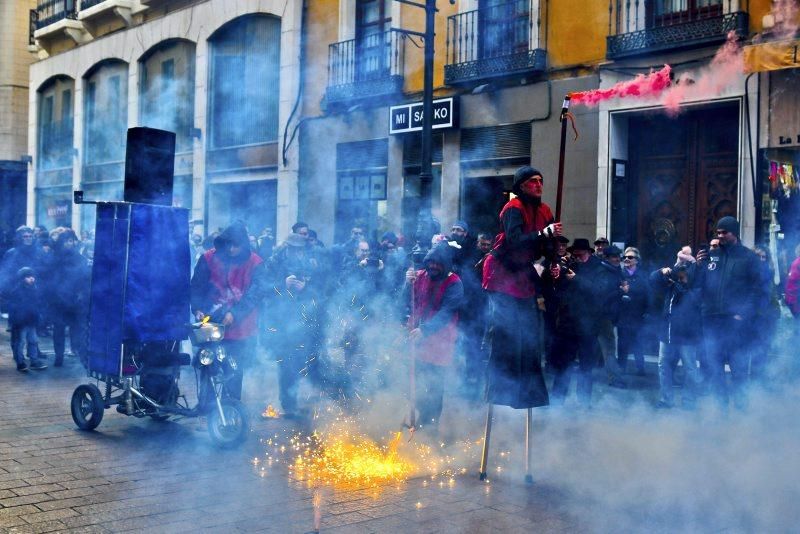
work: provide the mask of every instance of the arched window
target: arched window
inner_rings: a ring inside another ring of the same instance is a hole
[[[74,88],[74,80],[65,76],[59,76],[46,81],[37,91],[37,144],[36,207],[37,221],[49,228],[71,224],[71,207],[72,173],[74,150],[73,146]]]
[[[209,114],[210,148],[214,149],[275,142],[278,138],[278,114],[280,71],[280,19],[265,15],[249,15],[234,20],[221,27],[210,39],[210,82]]]
[[[195,47],[193,42],[172,40],[159,43],[144,55],[140,61],[140,110],[139,125],[176,132],[176,152],[184,152],[192,149],[191,131],[193,127],[194,105]]]

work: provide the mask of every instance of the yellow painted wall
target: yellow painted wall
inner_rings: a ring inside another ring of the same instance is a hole
[[[450,4],[448,0],[440,0],[436,3],[439,10],[436,16],[435,28],[434,89],[443,89],[444,81],[444,67],[446,60],[447,17],[458,13],[458,6]],[[405,84],[404,89],[406,93],[421,92],[423,88],[424,43],[421,39],[413,38],[421,47],[416,46],[408,40],[405,47]],[[403,28],[421,32],[425,31],[425,13],[423,9],[407,5],[402,5],[401,18]]]
[[[556,69],[589,64],[594,64],[605,60],[605,41],[608,31],[608,0],[549,0],[547,3],[549,11],[544,16],[548,26],[547,53],[550,68]]]
[[[328,81],[328,53],[329,45],[338,41],[339,13],[339,0],[307,0],[306,24],[307,24],[305,60],[304,116],[316,116],[322,113],[320,105],[324,96]]]

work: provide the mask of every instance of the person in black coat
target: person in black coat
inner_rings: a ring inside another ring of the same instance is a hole
[[[9,322],[12,332],[12,353],[17,366],[17,370],[21,372],[27,371],[29,367],[25,360],[24,347],[27,343],[27,355],[30,362],[30,369],[41,370],[48,367],[41,359],[38,347],[37,329],[39,322],[42,305],[41,293],[37,284],[34,270],[29,267],[22,267],[17,274],[17,281],[7,292],[8,299]]]
[[[646,320],[645,316],[649,309],[651,294],[648,276],[640,267],[641,258],[638,249],[629,246],[624,252],[622,266],[622,280],[621,284],[622,294],[617,325],[618,337],[618,362],[622,372],[626,368],[629,354],[633,353],[638,375],[643,376],[645,372],[644,359],[644,332]]]
[[[727,361],[731,370],[733,400],[737,407],[744,407],[744,387],[747,381],[751,346],[741,340],[752,339],[756,312],[763,302],[770,300],[764,286],[758,257],[749,249],[743,246],[739,237],[739,223],[734,217],[726,216],[717,221],[716,233],[721,245],[717,250],[698,254],[698,286],[701,291],[701,307],[706,355],[712,388],[724,407],[727,403],[728,392],[725,383],[724,365]]]
[[[682,399],[683,407],[692,407],[700,384],[697,363],[697,346],[701,339],[702,331],[699,307],[699,289],[694,286],[696,275],[696,264],[689,248],[685,247],[678,255],[678,261],[672,268],[667,267],[654,271],[650,276],[651,286],[664,292],[664,302],[662,312],[663,320],[659,334],[659,356],[658,363],[660,390],[658,408],[670,408],[674,405],[673,374],[676,364],[680,360],[683,366],[685,376]]]
[[[568,392],[570,379],[569,369],[577,357],[580,370],[577,387],[578,402],[585,407],[590,407],[593,383],[592,372],[597,365],[599,353],[597,338],[600,322],[605,313],[604,304],[610,293],[618,289],[613,285],[615,280],[607,275],[608,271],[599,258],[594,255],[587,239],[577,238],[569,249],[573,259],[569,266],[556,262],[547,264],[542,274],[542,284],[545,291],[546,308],[555,310],[555,337],[548,356],[548,362],[555,375],[551,395],[554,403],[563,404]]]
[[[63,365],[66,342],[66,329],[69,327],[71,351],[83,361],[86,357],[85,350],[86,326],[88,309],[88,298],[91,276],[91,272],[86,259],[80,254],[77,236],[73,230],[68,228],[57,234],[54,244],[52,269],[46,282],[49,314],[53,324],[53,343],[55,354],[54,366],[59,367]]]

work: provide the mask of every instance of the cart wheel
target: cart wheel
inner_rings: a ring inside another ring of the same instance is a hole
[[[216,446],[223,448],[232,448],[244,441],[249,431],[249,423],[247,413],[244,406],[240,401],[234,399],[226,398],[221,400],[222,407],[225,417],[225,422],[228,424],[223,425],[218,408],[215,405],[208,414],[208,430],[212,440]]]
[[[104,414],[105,403],[102,395],[98,388],[92,384],[84,384],[77,387],[72,395],[71,404],[71,411],[73,420],[79,429],[88,431],[95,429],[100,423]]]

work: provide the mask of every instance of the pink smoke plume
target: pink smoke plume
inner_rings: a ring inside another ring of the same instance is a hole
[[[717,52],[708,66],[695,73],[693,78],[688,72],[680,76],[676,82],[663,93],[660,100],[669,114],[678,114],[682,103],[692,99],[713,97],[721,95],[725,89],[741,78],[744,71],[743,52],[736,33],[732,31],[728,34],[726,42]]]
[[[647,75],[639,74],[632,80],[618,83],[607,89],[600,89],[571,93],[571,103],[589,106],[596,106],[602,102],[616,98],[637,97],[645,97],[657,95],[670,85],[670,77],[671,69],[670,65],[665,65],[662,69]]]
[[[770,15],[774,22],[774,26],[765,32],[772,39],[782,40],[794,38],[798,29],[798,20],[800,13],[800,7],[797,0],[774,0]]]

